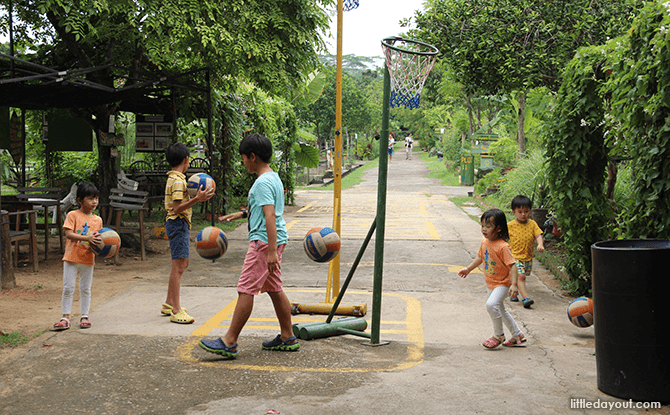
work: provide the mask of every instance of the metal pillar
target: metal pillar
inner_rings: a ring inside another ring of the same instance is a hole
[[[375,345],[380,344],[380,330],[383,272],[385,226],[387,183],[388,157],[389,113],[390,91],[390,76],[387,68],[385,65],[384,74],[384,83],[382,121],[382,126],[380,139],[378,185],[376,224],[375,255],[374,270],[372,312],[371,333],[371,344]]]
[[[335,131],[334,154],[334,173],[333,228],[338,235],[342,238],[341,229],[341,187],[342,165],[342,44],[343,0],[338,0],[337,13],[338,22],[337,37],[337,56],[336,79],[336,118]],[[340,254],[338,253],[334,259],[330,261],[328,273],[328,284],[326,290],[326,303],[332,303],[334,298],[339,295],[340,285]]]

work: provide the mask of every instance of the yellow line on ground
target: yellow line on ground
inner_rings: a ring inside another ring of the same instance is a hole
[[[249,318],[248,321],[251,322],[268,322],[277,323],[276,325],[270,326],[257,326],[245,325],[245,328],[269,328],[267,327],[274,328],[279,327],[278,322],[276,318]],[[323,315],[321,319],[309,318],[298,318],[292,317],[292,323],[301,322],[305,322],[309,323],[314,322],[324,322],[327,316]],[[382,320],[380,324],[387,325],[408,325],[412,323],[405,321],[386,321]],[[227,328],[230,326],[224,325],[218,325],[212,328]],[[225,318],[220,322],[227,321],[232,321],[232,316],[229,318]]]
[[[211,367],[224,367],[228,369],[243,370],[274,371],[332,372],[345,373],[357,373],[391,371],[404,370],[415,366],[423,362],[424,339],[422,323],[421,308],[419,300],[413,297],[392,293],[384,293],[383,295],[396,297],[402,299],[406,302],[407,317],[406,321],[398,321],[382,322],[382,324],[406,324],[407,330],[382,329],[380,333],[406,334],[410,344],[407,355],[399,364],[389,367],[339,368],[295,367],[283,366],[267,366],[231,364],[227,361],[201,361],[192,356],[192,350],[197,347],[200,340],[207,335],[215,328],[228,327],[220,325],[223,321],[230,320],[236,304],[236,298],[208,320],[192,332],[184,343],[177,347],[175,354],[178,360],[188,363]],[[308,293],[323,292],[319,290],[287,290],[287,292],[296,292]],[[246,328],[267,329],[276,329],[276,326],[246,326]],[[274,319],[266,318],[254,318],[253,321],[274,321]],[[370,294],[370,292],[358,291],[349,294]]]
[[[197,328],[192,332],[190,336],[198,336],[203,337],[210,333],[212,329],[216,327],[223,321],[228,319],[232,315],[237,301],[237,297],[228,304],[221,310],[202,325]]]
[[[276,330],[280,327],[278,323],[275,325],[268,325],[264,326],[258,325],[245,325],[244,327],[245,329],[268,330]],[[412,332],[408,330],[380,329],[380,333],[385,334],[409,334]],[[227,329],[231,326],[225,325],[221,325],[216,328]],[[370,329],[362,331],[370,334]]]
[[[296,224],[300,222],[300,220],[295,220],[286,224],[287,233],[295,224]]]
[[[433,224],[431,222],[425,221],[424,223],[429,233],[432,238],[438,240],[440,239],[439,234],[437,230]]]
[[[432,266],[447,267],[448,271],[454,273],[458,273],[461,269],[465,268],[465,265],[458,265],[439,263],[409,263],[405,262],[401,263],[385,262],[384,266],[410,266],[414,267],[417,266]],[[374,262],[360,262],[358,267],[374,267]],[[470,273],[484,273],[480,268],[476,268]],[[342,263],[342,265],[351,266],[354,264],[352,263]]]
[[[306,210],[312,207],[314,203],[310,203],[308,204],[302,208],[297,211],[297,213],[301,213]]]

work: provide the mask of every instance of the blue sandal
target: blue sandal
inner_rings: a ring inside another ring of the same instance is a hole
[[[237,344],[230,346],[226,346],[222,339],[220,338],[212,341],[202,340],[199,342],[199,346],[205,350],[209,352],[222,355],[231,359],[235,359],[238,355]]]
[[[262,348],[266,350],[285,351],[296,351],[300,349],[300,345],[295,335],[284,341],[281,340],[281,335],[277,335],[273,340],[265,341],[262,344]]]

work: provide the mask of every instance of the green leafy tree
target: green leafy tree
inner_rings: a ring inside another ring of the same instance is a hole
[[[333,137],[335,125],[336,67],[327,67],[323,70],[326,75],[326,83],[322,93],[315,102],[300,111],[300,118],[304,121],[314,125],[320,148],[324,148],[327,139]],[[370,122],[370,113],[365,96],[361,91],[354,77],[346,72],[342,73],[342,127],[348,129],[350,133],[358,131],[363,132]]]
[[[667,69],[670,65],[670,55],[667,50],[670,15],[667,2],[648,2],[635,20],[629,34],[612,40],[602,47],[581,48],[565,70],[563,84],[557,95],[556,108],[547,132],[548,178],[569,257],[565,265],[578,294],[587,292],[591,285],[591,263],[590,246],[599,240],[615,238],[669,238],[670,224],[666,211],[670,208],[670,137],[667,126],[670,118],[664,92],[670,83]],[[615,158],[631,157],[631,167],[634,172],[632,200],[620,209],[606,197],[605,184],[609,166],[609,180],[613,179],[611,166]]]
[[[419,38],[438,47],[444,58],[453,69],[456,76],[469,93],[496,95],[501,91],[507,93],[517,92],[519,110],[517,139],[520,153],[525,153],[525,103],[527,91],[534,87],[545,86],[555,91],[560,85],[560,71],[572,57],[576,49],[581,46],[604,43],[608,38],[620,35],[628,29],[632,12],[641,5],[627,0],[607,1],[589,0],[540,2],[532,0],[428,0],[425,5],[425,11],[416,11],[417,33]]]
[[[627,155],[632,158],[632,169],[635,173],[633,185],[634,191],[632,206],[623,212],[621,220],[624,236],[631,238],[670,238],[670,130],[670,110],[666,91],[670,88],[670,53],[667,46],[670,41],[670,3],[659,1],[648,2],[635,21],[629,35],[610,43],[610,47],[614,48],[608,69],[611,74],[607,89],[611,96],[612,131],[615,135],[611,141],[614,153]]]
[[[222,3],[210,0],[196,2],[184,0],[168,2],[150,0],[129,2],[121,0],[63,2],[59,0],[14,2],[18,43],[36,52],[26,57],[31,61],[58,69],[87,68],[111,64],[130,68],[129,76],[120,82],[132,83],[140,74],[149,73],[165,76],[194,68],[208,67],[222,90],[230,89],[242,78],[253,82],[269,92],[280,95],[301,86],[303,73],[308,73],[318,65],[317,53],[326,48],[318,33],[326,30],[329,19],[323,7],[332,4],[331,0],[308,2],[289,0],[247,0]],[[116,175],[110,154],[110,147],[102,146],[98,138],[99,163],[97,175],[103,198],[114,183]],[[82,115],[89,116],[96,135],[108,130],[109,115],[117,113],[119,102],[81,110]],[[88,74],[89,80],[111,87],[118,87],[119,79],[112,76],[112,68]],[[190,102],[179,102],[181,108],[195,108],[203,102],[203,96],[192,96]],[[225,124],[226,118],[221,112],[215,112],[217,127],[225,134],[229,129]],[[0,0],[0,4],[7,10],[9,0]]]

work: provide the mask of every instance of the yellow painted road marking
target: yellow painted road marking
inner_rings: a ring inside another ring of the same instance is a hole
[[[402,263],[384,262],[384,266],[409,266],[413,267],[420,266],[434,266],[441,267],[443,266],[447,268],[449,272],[454,273],[458,273],[461,269],[465,268],[465,265],[458,265],[439,263],[408,263],[404,262]],[[374,267],[374,262],[360,261],[358,267]],[[471,271],[471,273],[484,273],[480,268],[476,268]],[[352,263],[342,263],[342,265],[351,266],[353,265],[353,261]]]
[[[287,233],[295,224],[296,224],[300,222],[300,220],[294,220],[286,224]]]
[[[314,203],[310,203],[308,204],[302,208],[297,211],[297,213],[301,213],[306,210],[307,210],[312,207]]]
[[[415,366],[423,362],[424,341],[420,301],[413,297],[392,293],[385,293],[382,295],[403,299],[406,303],[406,321],[382,321],[381,325],[405,325],[406,329],[383,329],[381,333],[405,334],[410,345],[407,354],[398,364],[388,367],[334,368],[246,365],[228,361],[201,361],[193,357],[192,350],[197,347],[200,340],[216,328],[228,328],[220,323],[231,320],[237,299],[230,302],[221,310],[191,333],[185,342],[177,348],[176,357],[183,362],[211,367],[219,367],[223,366],[227,369],[269,371],[337,372],[342,373],[356,373],[404,370]],[[286,290],[286,292],[305,293],[321,293],[321,290]],[[245,328],[270,329],[276,329],[278,325],[266,326],[262,325],[256,326],[245,326]],[[267,322],[277,320],[270,318],[253,318],[248,321]],[[303,318],[302,321],[324,321],[323,318]],[[357,294],[370,295],[370,292],[354,292],[349,294]]]
[[[439,240],[440,239],[439,234],[437,230],[433,224],[431,222],[425,221],[424,224],[425,224],[427,229],[432,238],[435,239]]]
[[[432,222],[418,219],[414,220],[388,218],[386,222],[386,232],[385,239],[394,240],[440,240],[441,238],[437,229]],[[368,220],[360,219],[349,219],[343,215],[341,222],[340,237],[347,239],[363,239],[367,234],[373,219]],[[287,230],[290,238],[303,238],[305,233],[317,225],[313,220],[309,220],[293,220],[287,224]]]
[[[218,326],[218,324],[232,314],[236,305],[237,297],[227,305],[220,311],[202,325],[197,328],[192,332],[190,336],[198,336],[203,337],[211,332],[212,329]]]

